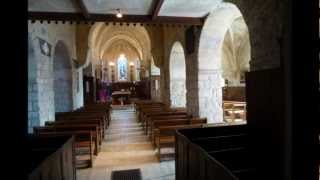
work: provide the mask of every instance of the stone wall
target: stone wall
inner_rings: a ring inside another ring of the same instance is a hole
[[[29,34],[28,39],[28,60],[29,58],[28,65],[28,127],[29,127],[28,131],[32,133],[32,127],[40,124],[39,112],[38,91],[37,70],[37,64],[36,53],[37,53],[32,40],[32,38]]]
[[[32,132],[32,127],[35,126],[44,125],[44,121],[51,121],[55,120],[55,103],[54,98],[55,94],[54,87],[54,70],[53,72],[54,51],[56,44],[60,41],[64,43],[67,48],[67,51],[69,55],[69,59],[72,66],[72,103],[72,110],[83,106],[82,69],[77,67],[72,60],[76,60],[75,33],[75,25],[67,24],[56,24],[52,23],[50,24],[46,23],[40,24],[39,22],[33,23],[29,22],[28,26],[29,46],[29,55],[28,59],[29,67],[29,72],[28,107],[29,132]],[[40,39],[46,41],[51,47],[51,52],[49,56],[42,53],[40,47]]]

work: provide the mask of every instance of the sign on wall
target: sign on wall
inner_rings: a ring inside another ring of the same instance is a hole
[[[39,40],[40,49],[42,54],[47,56],[50,57],[51,57],[51,44],[50,44],[46,41],[40,38],[38,38]]]

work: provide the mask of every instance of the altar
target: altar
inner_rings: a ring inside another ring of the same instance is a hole
[[[131,92],[129,91],[114,91],[112,94],[112,104],[115,105],[119,105],[130,104],[130,98]]]

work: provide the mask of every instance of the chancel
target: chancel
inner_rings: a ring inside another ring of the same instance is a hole
[[[28,0],[28,142],[31,148],[29,180],[53,179],[58,180],[93,180],[97,179],[114,180],[126,179],[137,180],[145,179],[182,180],[250,180],[293,179],[290,156],[291,151],[290,112],[288,76],[290,64],[288,49],[291,43],[286,35],[291,33],[289,26],[290,2],[277,0],[259,1],[240,0],[236,1],[208,0],[70,0]],[[319,164],[317,164],[317,175],[319,179]]]

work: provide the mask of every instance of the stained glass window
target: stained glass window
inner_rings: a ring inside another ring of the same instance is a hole
[[[127,60],[124,54],[121,54],[119,57],[117,62],[118,66],[118,79],[122,81],[125,80],[129,79],[127,77]]]

